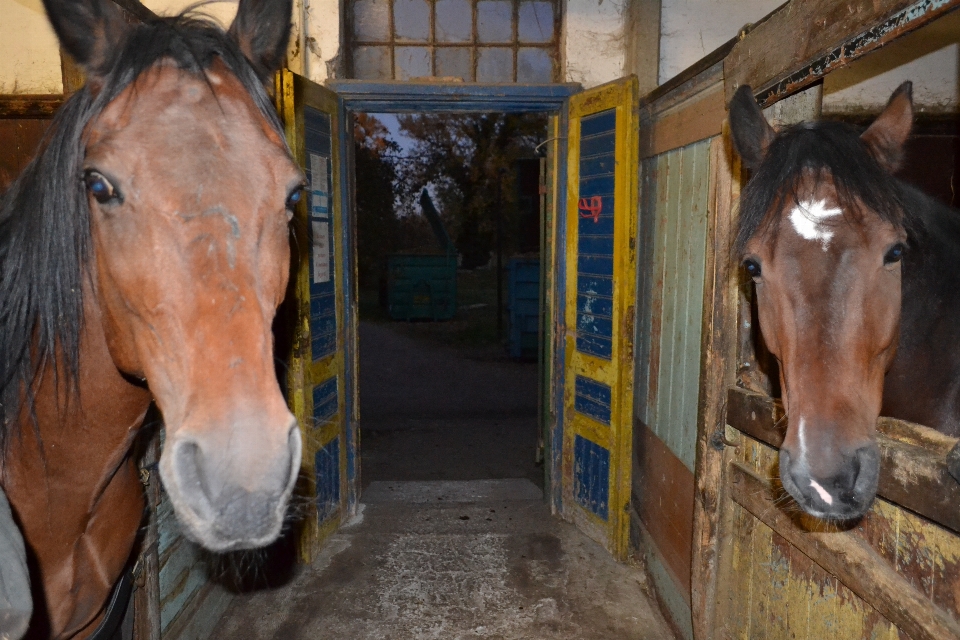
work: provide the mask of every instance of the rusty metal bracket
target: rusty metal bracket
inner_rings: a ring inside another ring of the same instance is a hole
[[[725,436],[726,418],[726,400],[724,400],[718,413],[720,417],[715,427],[714,432],[710,438],[710,443],[713,448],[718,451],[722,451],[727,447],[738,447],[740,443],[729,439]]]

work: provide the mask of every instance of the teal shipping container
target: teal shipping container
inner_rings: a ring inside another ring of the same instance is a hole
[[[456,312],[457,301],[456,290],[457,268],[457,254],[450,253],[445,255],[429,254],[395,254],[388,256],[388,310],[390,318],[394,320],[431,320],[436,321],[452,319]]]
[[[392,320],[429,320],[436,321],[452,319],[456,313],[457,303],[456,287],[458,260],[456,250],[445,229],[439,213],[433,203],[426,188],[421,191],[420,201],[422,212],[430,224],[442,253],[417,253],[393,254],[388,256],[387,286],[388,312]]]
[[[540,272],[540,258],[514,258],[509,261],[508,268],[509,351],[511,357],[521,359],[536,359],[538,354],[539,334]]]

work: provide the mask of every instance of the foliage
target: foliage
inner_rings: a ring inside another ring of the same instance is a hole
[[[518,208],[517,203],[517,160],[534,156],[534,148],[545,137],[546,117],[535,113],[522,115],[490,113],[467,116],[455,116],[440,114],[424,114],[399,116],[401,130],[415,142],[410,154],[414,160],[399,165],[403,183],[410,186],[414,192],[401,198],[401,211],[408,215],[415,211],[414,198],[419,187],[430,185],[448,230],[462,258],[462,267],[469,268],[487,264],[496,240],[498,199],[502,202],[500,210],[504,232],[504,252],[508,255],[517,251]]]
[[[399,177],[390,156],[399,153],[399,145],[389,138],[389,131],[379,120],[368,114],[360,113],[356,115],[354,130],[355,178],[356,182],[355,201],[357,213],[357,247],[358,275],[361,286],[377,287],[380,274],[388,254],[397,250],[399,223],[396,213],[398,198]]]

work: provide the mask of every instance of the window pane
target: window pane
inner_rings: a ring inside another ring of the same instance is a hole
[[[554,80],[553,60],[548,49],[538,48],[521,48],[518,53],[517,68],[517,82],[548,83]]]
[[[355,48],[354,61],[354,78],[375,80],[384,79],[392,79],[392,73],[390,61],[389,47],[360,46]]]
[[[465,81],[471,81],[473,77],[471,59],[471,49],[466,47],[438,47],[436,50],[436,75],[443,77],[455,77],[460,78]]]
[[[407,80],[420,77],[428,77],[433,75],[431,70],[430,49],[426,47],[396,47],[395,51],[396,65],[396,80]]]
[[[472,38],[472,6],[468,0],[436,0],[436,40],[442,42],[469,42]]]
[[[428,41],[430,34],[430,8],[426,0],[394,0],[394,23],[395,35],[397,39],[410,40],[421,42]]]
[[[549,2],[536,1],[532,2],[522,2],[519,7],[518,18],[518,39],[522,43],[551,42],[553,35],[554,26],[553,17],[553,5]]]
[[[477,28],[479,41],[484,43],[503,42],[512,42],[513,38],[512,19],[512,2],[504,0],[480,0],[477,4]]]
[[[513,50],[508,48],[478,48],[477,82],[513,82]]]
[[[389,40],[389,3],[385,0],[357,0],[354,4],[354,34],[358,41],[369,41],[384,42]]]

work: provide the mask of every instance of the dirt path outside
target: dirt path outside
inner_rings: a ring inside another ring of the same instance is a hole
[[[361,475],[363,487],[375,480],[468,480],[490,478],[527,478],[543,487],[543,468],[535,463],[537,436],[537,364],[511,361],[500,349],[458,349],[421,337],[429,327],[418,326],[413,330],[397,323],[361,323],[359,337],[361,456]]]

